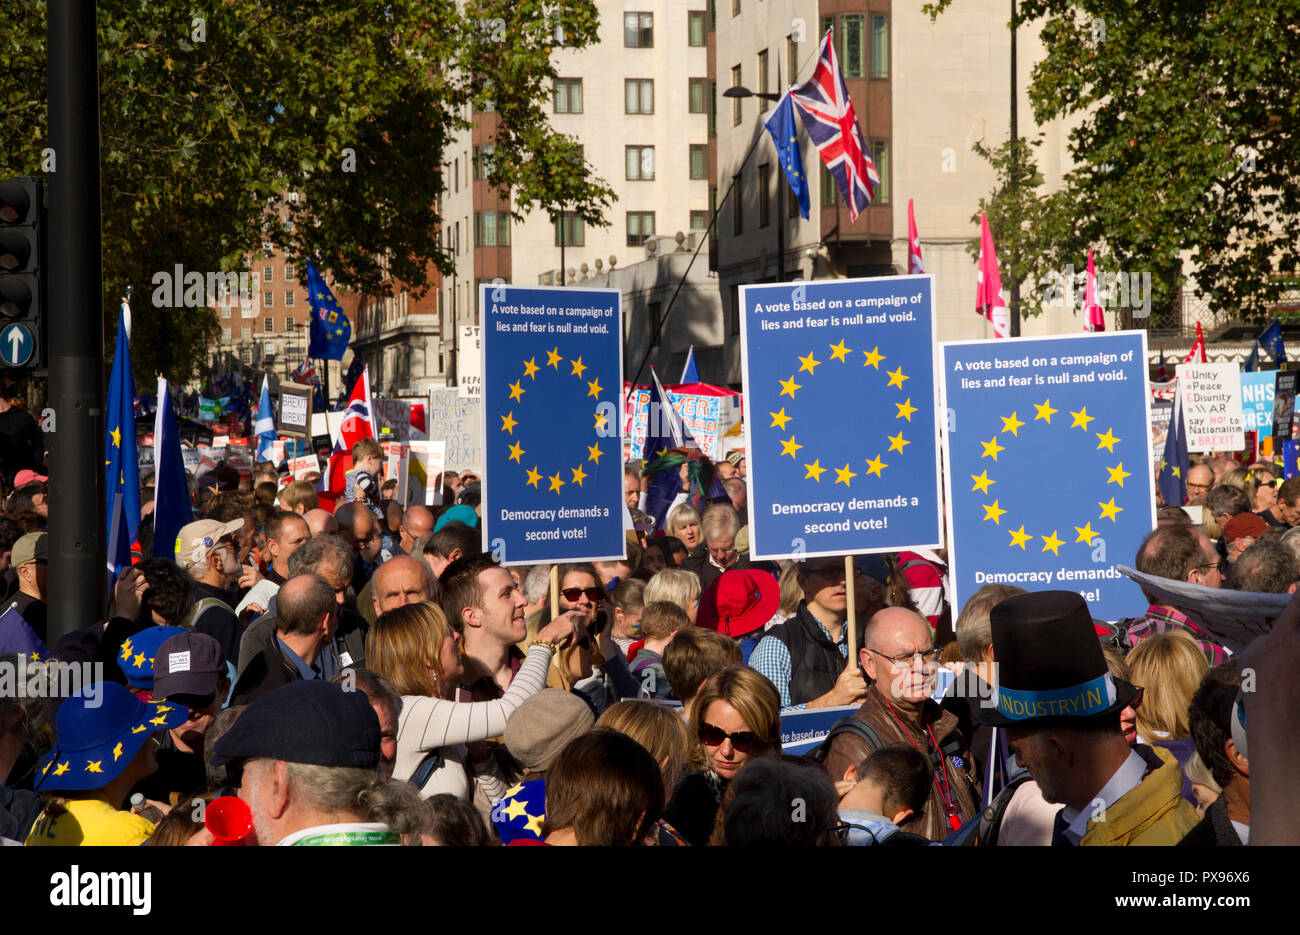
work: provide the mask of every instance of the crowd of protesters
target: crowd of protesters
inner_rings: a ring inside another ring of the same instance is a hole
[[[0,658],[0,670],[30,673],[87,662],[100,680],[58,699],[15,690],[0,694],[0,838],[30,846],[91,844],[718,845],[1226,845],[1295,842],[1296,689],[1281,675],[1297,664],[1299,606],[1237,657],[1198,625],[1194,612],[1155,600],[1121,622],[1095,622],[1077,593],[988,585],[954,608],[942,551],[857,557],[850,582],[842,556],[770,564],[749,557],[745,458],[739,450],[715,467],[727,500],[676,506],[659,532],[643,511],[641,465],[628,465],[626,560],[503,568],[486,552],[479,528],[480,478],[471,471],[444,476],[440,506],[395,504],[391,486],[353,484],[335,510],[322,509],[313,476],[289,483],[268,463],[246,478],[224,465],[192,482],[195,520],[180,531],[172,561],[152,557],[150,477],[142,477],[145,512],[133,565],[119,577],[103,619],[55,640],[46,625],[48,493],[39,462],[7,473],[0,529],[1,646],[26,648]],[[1140,572],[1212,588],[1294,593],[1300,574],[1300,478],[1281,483],[1273,467],[1215,460],[1193,466],[1186,480],[1204,522],[1168,506],[1134,558]],[[813,753],[783,755],[781,721],[793,711],[851,706]],[[372,441],[353,451],[355,463],[378,470]]]

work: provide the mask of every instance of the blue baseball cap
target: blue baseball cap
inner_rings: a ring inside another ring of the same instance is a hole
[[[160,646],[170,637],[189,632],[179,627],[162,625],[149,627],[124,640],[119,648],[118,662],[131,687],[140,690],[152,690],[154,683],[154,671],[156,654]]]

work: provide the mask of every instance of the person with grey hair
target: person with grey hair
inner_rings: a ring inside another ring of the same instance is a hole
[[[278,592],[278,605],[274,639],[241,672],[231,695],[231,705],[247,704],[277,688],[301,680],[327,680],[337,673],[337,661],[329,651],[333,638],[339,607],[330,584],[318,574],[308,574],[291,578]]]
[[[1260,539],[1243,551],[1231,568],[1231,583],[1234,590],[1261,593],[1295,593],[1300,582],[1300,568],[1291,549],[1276,540]]]
[[[704,590],[725,571],[753,568],[766,568],[765,564],[752,564],[747,554],[742,556],[736,547],[736,537],[742,527],[739,515],[731,506],[723,504],[709,507],[701,518],[701,533],[704,543],[704,549],[688,557],[683,563],[682,568],[697,574]]]
[[[1289,530],[1283,534],[1279,541],[1290,550],[1295,557],[1298,565],[1300,565],[1300,527]]]
[[[543,563],[533,566],[524,577],[522,587],[524,597],[526,601],[525,614],[530,620],[536,614],[547,606],[549,598],[551,565]]]
[[[331,681],[345,686],[345,690],[358,689],[366,695],[378,719],[380,727],[380,749],[379,772],[381,780],[386,782],[392,778],[397,754],[397,730],[403,703],[402,698],[388,679],[378,673],[366,668],[357,668],[335,676]]]
[[[736,513],[743,517],[747,512],[747,487],[746,482],[738,477],[733,477],[722,483]]]

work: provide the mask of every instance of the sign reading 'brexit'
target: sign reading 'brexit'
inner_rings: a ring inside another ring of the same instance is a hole
[[[934,547],[941,542],[934,366],[933,278],[929,276],[890,277],[741,287],[744,375],[749,441],[748,464],[751,555],[763,559],[892,551],[911,546]]]
[[[1131,561],[1144,537],[1155,525],[1155,510],[1149,466],[1152,462],[1147,401],[1145,331],[1112,334],[945,343],[940,350],[948,422],[944,438],[949,531],[949,568],[959,608],[982,584],[1008,583],[1030,590],[1075,590],[1087,600],[1094,618],[1107,619],[1139,615],[1146,605],[1138,588],[1115,567]]]
[[[622,374],[620,293],[616,290],[502,286],[482,285],[482,433],[485,471],[482,507],[486,545],[503,564],[613,559],[625,556],[622,447],[620,432]]]

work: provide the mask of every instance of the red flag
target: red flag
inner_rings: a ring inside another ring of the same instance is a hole
[[[1085,309],[1088,319],[1085,325],[1085,330],[1091,332],[1105,332],[1105,322],[1103,310],[1097,300],[1096,278],[1092,248],[1088,251],[1085,291]]]
[[[908,274],[924,274],[925,270],[922,258],[920,243],[915,221],[913,207],[913,200],[909,198],[908,207],[909,244],[908,249]]]
[[[1196,322],[1196,336],[1195,341],[1188,355],[1183,362],[1185,364],[1194,362],[1201,363],[1207,363],[1204,338],[1200,321]]]
[[[981,243],[977,269],[977,312],[993,323],[995,336],[1002,338],[1010,336],[1009,313],[1003,296],[999,268],[992,236],[985,214],[981,211]]]

